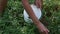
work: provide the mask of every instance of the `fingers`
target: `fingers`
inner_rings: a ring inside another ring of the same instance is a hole
[[[47,29],[43,29],[45,30],[41,30],[41,34],[48,34],[49,32],[49,30]]]
[[[48,34],[47,30],[45,33]]]
[[[38,2],[36,2],[36,5],[39,9],[39,5]]]
[[[42,32],[40,33],[42,34],[48,34],[48,32],[46,31]]]
[[[39,2],[40,1],[36,0],[35,4],[39,9]]]
[[[48,28],[47,30],[46,28],[45,34],[48,34],[49,32]]]
[[[46,27],[46,31],[49,32],[49,31]]]

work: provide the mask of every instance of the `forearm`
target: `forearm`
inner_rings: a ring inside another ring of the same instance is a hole
[[[44,33],[48,34],[48,29],[38,20],[33,11],[28,2],[28,0],[24,1],[25,0],[22,0],[23,5],[25,9],[29,15],[30,17],[33,21],[36,26],[41,33],[42,31],[42,34],[46,34]]]
[[[25,1],[23,2],[22,0],[23,5],[30,17],[33,21],[36,26],[38,26],[39,23],[39,26],[41,22],[38,20],[33,11],[28,2],[27,0],[27,2]]]
[[[0,0],[0,14],[2,12],[7,4],[7,0]]]

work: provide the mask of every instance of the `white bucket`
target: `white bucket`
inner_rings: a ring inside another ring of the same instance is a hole
[[[31,4],[31,7],[37,18],[40,19],[42,14],[40,8],[37,8],[37,6],[33,4]],[[30,23],[32,23],[33,22],[31,18],[29,18],[29,16],[24,8],[24,18],[25,22]]]

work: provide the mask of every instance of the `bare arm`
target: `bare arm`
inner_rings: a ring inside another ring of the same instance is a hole
[[[0,0],[0,13],[2,13],[2,12],[6,6],[7,4],[7,0]]]
[[[28,2],[28,0],[24,0],[26,1],[22,0],[23,5],[29,15],[35,24],[38,24],[40,22],[35,15],[33,11]]]
[[[40,31],[41,31],[45,32],[45,30],[47,34],[48,29],[47,31],[47,27],[46,29],[45,26],[38,20],[33,11],[28,2],[28,0],[22,0],[23,5],[29,15],[33,21],[35,25],[36,25],[39,30]]]
[[[34,4],[39,8],[42,10],[43,6],[42,8],[43,4],[43,0],[35,0]]]

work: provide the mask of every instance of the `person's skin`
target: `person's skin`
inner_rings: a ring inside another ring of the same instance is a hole
[[[22,0],[22,3],[27,12],[33,21],[35,25],[36,25],[40,32],[42,32],[42,34],[48,34],[49,30],[38,20],[33,11],[30,5],[29,4],[28,0]],[[7,3],[7,0],[0,0],[0,14],[1,14],[5,7]],[[42,5],[42,0],[36,0],[35,3],[36,6],[41,9]]]
[[[2,13],[7,4],[7,0],[0,0],[0,17]]]
[[[22,3],[25,9],[29,15],[30,17],[33,21],[37,28],[38,28],[39,32],[43,32],[40,34],[48,34],[49,30],[38,20],[33,11],[28,1],[29,0],[22,0]],[[39,8],[41,9],[42,5],[42,0],[35,0],[36,5],[35,3],[35,5]]]
[[[43,0],[35,0],[34,4],[39,8],[42,10],[42,8]]]

